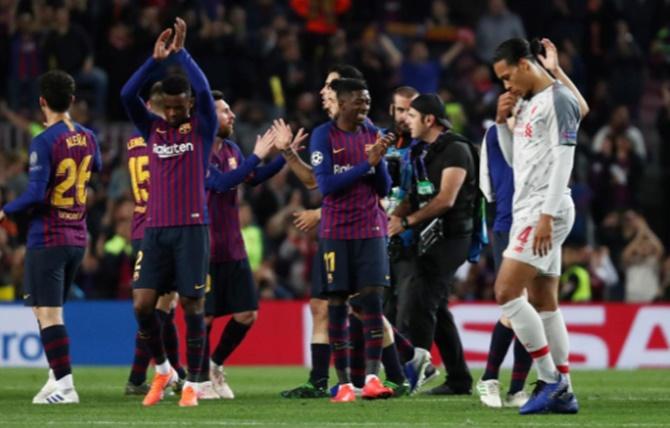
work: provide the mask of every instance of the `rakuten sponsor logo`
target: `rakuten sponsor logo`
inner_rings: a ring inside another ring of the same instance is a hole
[[[334,165],[333,166],[333,173],[336,174],[340,174],[350,170],[354,167],[350,164],[340,165],[336,164]],[[370,168],[366,173],[365,175],[373,175],[375,172],[375,167],[370,167]]]
[[[333,173],[336,174],[340,174],[345,172],[353,168],[353,166],[349,164],[341,165],[335,164],[333,167]]]
[[[185,143],[168,145],[153,145],[153,152],[160,158],[169,158],[182,155],[188,152],[194,152],[194,145],[190,142]]]

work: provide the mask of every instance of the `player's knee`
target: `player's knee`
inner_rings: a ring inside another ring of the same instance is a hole
[[[194,315],[199,314],[204,312],[204,298],[191,298],[182,296],[180,298],[180,302],[185,314],[190,315]]]
[[[61,311],[52,310],[48,310],[49,308],[41,308],[36,314],[40,325],[42,329],[50,327],[56,325],[63,325],[64,323]]]
[[[502,305],[519,296],[515,296],[510,287],[503,283],[496,282],[494,289],[495,299],[497,304]]]
[[[134,311],[137,317],[145,317],[151,315],[154,311],[154,305],[149,301],[145,299],[135,299],[133,303]]]
[[[258,312],[256,311],[245,311],[247,312],[238,313],[233,315],[233,318],[239,323],[248,326],[252,325],[257,319],[258,317]]]
[[[344,294],[336,294],[334,293],[329,296],[328,301],[328,305],[331,306],[338,306],[343,305],[345,304],[347,300],[347,296]]]
[[[537,312],[552,312],[558,310],[558,303],[555,298],[534,295],[530,294],[528,299],[530,304],[534,307]]]
[[[319,320],[325,320],[327,323],[328,313],[328,302],[325,300],[317,299],[313,299],[310,302],[310,310],[315,324]]]

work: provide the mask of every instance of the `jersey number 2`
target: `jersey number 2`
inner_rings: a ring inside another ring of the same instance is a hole
[[[91,176],[90,164],[92,156],[87,154],[78,166],[76,162],[73,158],[64,158],[58,165],[56,169],[56,177],[65,176],[64,180],[55,187],[51,199],[52,205],[59,208],[69,208],[75,205],[75,197],[77,205],[85,205],[86,201],[86,186]],[[76,189],[74,197],[70,196],[64,196],[74,185]]]

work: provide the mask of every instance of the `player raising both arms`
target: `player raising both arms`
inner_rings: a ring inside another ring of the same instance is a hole
[[[35,137],[30,146],[29,186],[21,196],[4,206],[0,213],[0,221],[7,215],[29,210],[30,220],[24,270],[24,304],[32,308],[38,322],[41,339],[50,368],[48,381],[33,399],[34,404],[56,404],[79,403],[79,398],[74,386],[70,362],[69,339],[63,320],[63,303],[83,257],[87,241],[86,212],[87,187],[92,171],[100,171],[101,165],[100,151],[94,133],[79,124],[72,122],[68,112],[74,100],[75,82],[69,74],[54,69],[39,78],[40,95],[39,103],[46,120],[46,130]]]
[[[133,254],[133,260],[137,259],[144,233],[150,180],[149,167],[149,149],[147,143],[139,132],[135,132],[128,140],[127,147],[128,166],[135,206],[133,213],[131,234]],[[178,337],[174,317],[177,295],[175,291],[159,297],[156,307],[156,312],[161,325],[161,335],[168,360],[179,376],[179,381],[174,388],[179,392],[185,378],[185,371],[181,366],[179,358]],[[145,343],[140,336],[139,331],[136,335],[134,357],[128,381],[125,388],[125,395],[145,395],[149,390],[149,386],[146,382],[146,372],[151,359],[150,351],[145,347]],[[149,111],[159,117],[163,117],[163,95],[161,82],[156,82],[151,88],[147,107]]]
[[[495,285],[496,300],[501,305],[504,316],[509,319],[515,334],[536,362],[539,381],[530,399],[520,409],[521,414],[543,413],[547,412],[574,413],[578,411],[577,401],[569,389],[569,380],[563,373],[567,372],[569,349],[567,330],[558,306],[558,289],[561,264],[561,246],[573,226],[575,211],[568,184],[572,170],[579,123],[581,118],[579,101],[567,86],[557,81],[542,67],[533,51],[539,52],[539,45],[532,51],[529,43],[522,39],[509,39],[496,49],[494,60],[494,72],[503,82],[507,92],[499,98],[496,120],[500,147],[514,174],[514,191],[510,240]],[[517,108],[513,133],[507,126],[507,119],[515,105],[517,97],[522,99]],[[528,290],[528,301],[523,295],[524,290]]]
[[[172,29],[164,30],[157,39],[153,55],[133,75],[122,89],[122,100],[129,116],[149,145],[149,170],[151,178],[151,196],[148,202],[145,234],[135,267],[133,299],[140,334],[156,363],[156,373],[150,389],[143,402],[145,406],[155,405],[162,399],[164,389],[178,380],[178,376],[166,358],[160,334],[160,325],[154,311],[158,295],[172,290],[173,283],[180,296],[180,301],[185,313],[188,376],[182,391],[179,406],[196,406],[205,344],[204,301],[209,252],[208,216],[205,191],[205,173],[210,152],[218,126],[214,104],[207,79],[185,49],[186,23],[178,17],[174,29],[174,39],[168,47],[167,42],[172,35]],[[142,87],[161,62],[172,54],[188,76],[172,75],[162,80],[165,120],[149,113],[139,94]],[[191,84],[195,91],[195,103],[191,96]],[[196,114],[190,115],[192,107]]]

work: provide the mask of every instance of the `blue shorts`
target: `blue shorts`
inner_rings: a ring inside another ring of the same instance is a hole
[[[83,247],[71,246],[61,246],[59,247],[51,247],[27,249],[25,257],[24,272],[24,305],[32,307],[62,307],[79,266],[83,258],[85,250]]]
[[[328,298],[325,287],[326,281],[326,274],[324,268],[323,246],[321,240],[318,243],[318,251],[313,257],[311,275],[311,292],[310,297],[317,299],[327,300]]]
[[[368,286],[389,286],[390,282],[389,260],[387,253],[387,238],[371,238],[367,239],[345,240],[323,239],[323,262],[326,275],[326,293],[340,293],[353,294]]]
[[[218,263],[210,263],[205,298],[205,315],[217,317],[231,314],[249,311],[254,311],[258,309],[258,296],[248,259]]]
[[[158,294],[165,294],[176,290],[180,296],[192,298],[204,298],[205,291],[210,247],[209,238],[209,230],[207,225],[197,225],[195,226],[186,226],[151,228],[146,229],[134,268],[133,289],[151,289],[156,290]]]

